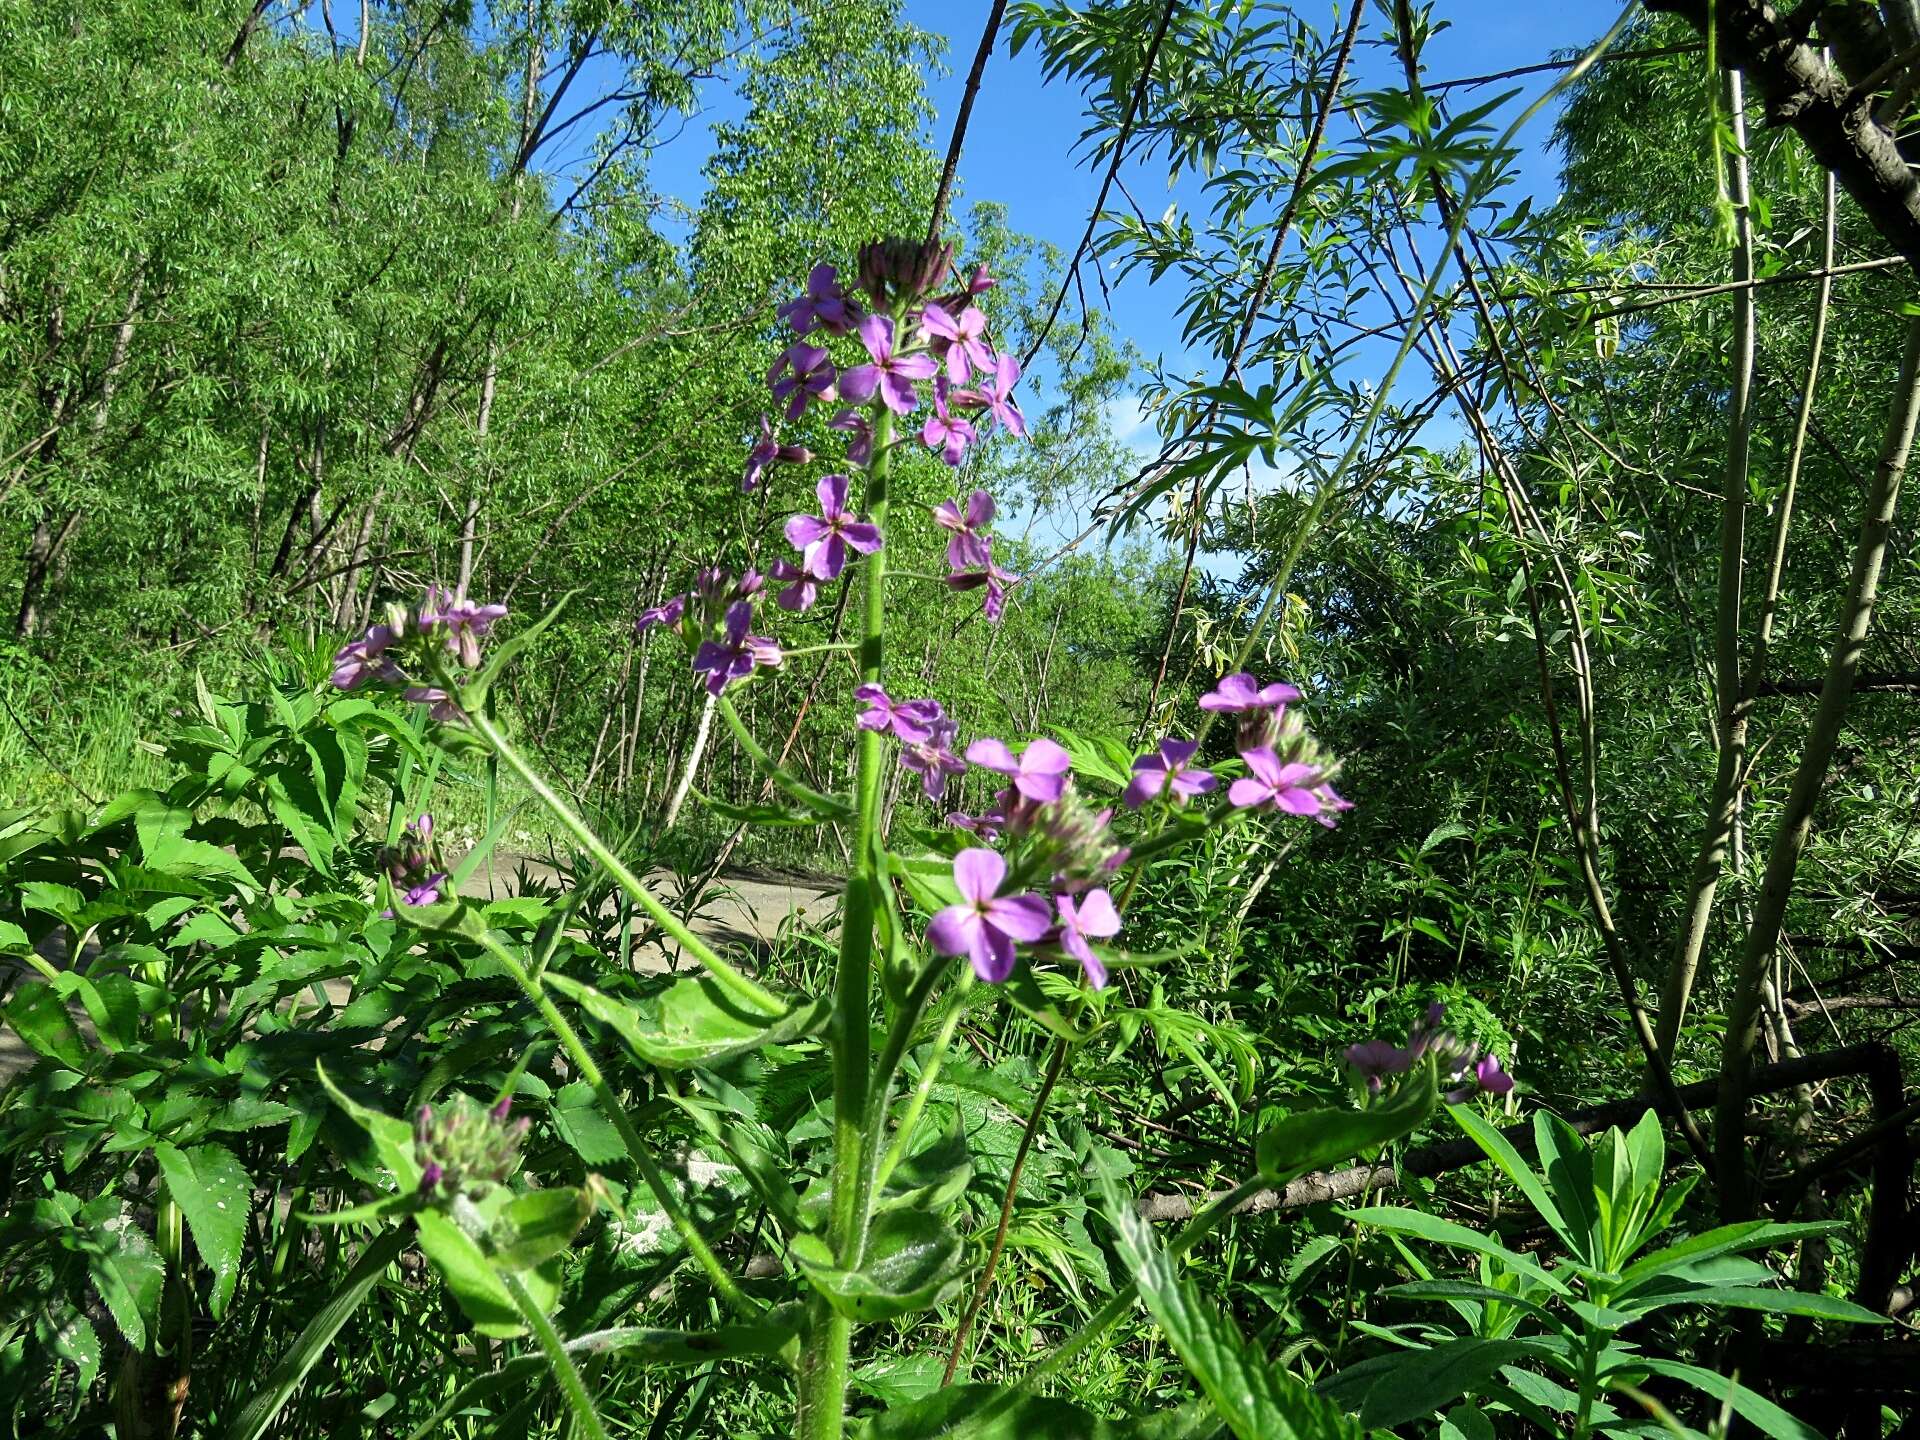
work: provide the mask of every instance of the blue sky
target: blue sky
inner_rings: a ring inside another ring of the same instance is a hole
[[[1087,167],[1074,145],[1083,127],[1081,95],[1070,84],[1045,85],[1034,50],[1010,57],[1003,27],[1001,44],[990,61],[970,126],[961,166],[962,205],[983,199],[1007,204],[1011,226],[1073,251],[1098,193],[1100,176]],[[1427,52],[1431,79],[1479,75],[1540,62],[1557,50],[1590,44],[1618,15],[1618,6],[1586,0],[1540,0],[1518,5],[1490,0],[1454,0],[1438,8],[1455,23],[1434,38]],[[935,114],[929,144],[943,154],[964,81],[989,6],[986,0],[906,0],[910,23],[948,38],[947,74],[928,78]],[[664,192],[686,201],[698,199],[711,124],[739,112],[726,91],[713,85],[703,97],[703,111],[652,163],[653,180]],[[1136,281],[1114,290],[1114,324],[1149,356],[1180,349],[1173,295]],[[1556,163],[1548,148],[1552,117],[1543,114],[1524,133],[1523,185],[1544,200],[1556,194]],[[1383,55],[1361,53],[1355,78],[1358,84],[1398,84]],[[1522,105],[1552,81],[1553,76],[1531,76],[1471,93],[1488,100],[1504,89],[1520,88]],[[1138,178],[1134,194],[1148,214],[1157,214],[1170,198],[1151,176]],[[1331,30],[1345,9],[1325,0],[1321,29]],[[1368,33],[1381,31],[1377,12],[1368,19]]]

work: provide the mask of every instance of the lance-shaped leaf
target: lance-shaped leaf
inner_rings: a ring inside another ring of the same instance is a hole
[[[819,1031],[831,1012],[831,998],[826,996],[784,1010],[755,1008],[728,994],[706,976],[683,978],[658,996],[637,1003],[619,999],[559,973],[548,972],[541,982],[576,1001],[586,1012],[612,1028],[643,1061],[669,1069],[713,1065],[771,1044],[782,1044]]]
[[[1425,1064],[1407,1078],[1390,1098],[1366,1110],[1324,1109],[1300,1112],[1284,1117],[1261,1133],[1256,1143],[1256,1158],[1261,1175],[1269,1184],[1282,1185],[1298,1177],[1343,1162],[1413,1132],[1431,1113],[1438,1099],[1433,1067]]]

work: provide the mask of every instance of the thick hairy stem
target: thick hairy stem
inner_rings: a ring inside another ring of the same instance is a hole
[[[1064,1067],[1068,1049],[1065,1039],[1056,1039],[1045,1075],[1034,1100],[1015,1154],[1004,1193],[995,1235],[969,1304],[956,1328],[943,1375],[943,1386],[952,1382],[972,1327],[990,1292],[998,1262],[1003,1252],[1022,1172],[1050,1098]]]
[[[1715,652],[1716,690],[1716,770],[1673,955],[1662,990],[1657,1035],[1661,1055],[1671,1062],[1697,975],[1720,878],[1724,872],[1746,766],[1747,732],[1753,697],[1741,680],[1740,654],[1745,532],[1752,423],[1751,394],[1755,360],[1755,301],[1753,288],[1754,251],[1741,77],[1737,71],[1727,75],[1728,99],[1735,148],[1729,163],[1728,189],[1735,224],[1734,279],[1744,287],[1734,291],[1733,334],[1730,355],[1728,441],[1723,481]]]
[[[534,1337],[555,1378],[556,1383],[574,1418],[575,1434],[589,1440],[610,1440],[592,1399],[559,1334],[540,1306],[535,1302],[518,1275],[501,1270],[499,1277]]]
[[[1816,714],[1773,837],[1729,1002],[1721,1065],[1716,1130],[1721,1208],[1727,1219],[1743,1217],[1750,1207],[1745,1151],[1747,1073],[1757,1037],[1761,988],[1772,962],[1799,863],[1851,699],[1854,682],[1866,646],[1891,526],[1920,411],[1920,319],[1910,323],[1905,352],[1889,410],[1878,462],[1870,484],[1848,584]]]
[[[655,1160],[589,1048],[555,1003],[515,954],[489,935],[480,942],[527,996],[562,1047],[575,1071],[594,1093],[604,1113],[616,1129],[647,1186],[691,1254],[729,1305],[747,1317],[758,1314],[762,1307],[742,1291],[706,1241],[672,1185]]]
[[[871,1081],[870,987],[877,873],[884,752],[880,733],[862,730],[858,740],[851,867],[843,903],[841,947],[836,969],[834,1013],[830,1028],[834,1090],[834,1148],[828,1241],[843,1266],[857,1266],[864,1248],[867,1209],[861,1179],[866,1172],[868,1098]],[[843,1432],[852,1322],[816,1295],[809,1309],[811,1331],[800,1376],[798,1431],[803,1440],[837,1440]],[[884,652],[886,553],[884,548],[865,558],[860,660],[862,682],[880,682]],[[883,406],[877,406],[873,422],[872,459],[868,467],[865,505],[870,521],[885,534],[894,416]]]

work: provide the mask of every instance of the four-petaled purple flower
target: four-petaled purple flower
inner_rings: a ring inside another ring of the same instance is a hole
[[[457,656],[463,666],[470,669],[478,667],[480,660],[479,642],[488,632],[493,624],[508,613],[504,604],[479,604],[455,593],[436,587],[430,587],[416,622],[423,634],[443,631],[447,650]]]
[[[927,740],[903,744],[898,760],[902,767],[921,775],[924,792],[928,798],[937,800],[943,795],[949,779],[967,770],[967,763],[951,751],[951,743],[957,729],[950,720],[943,720],[935,724]]]
[[[1089,939],[1109,939],[1119,933],[1121,920],[1108,889],[1096,888],[1088,891],[1077,900],[1067,895],[1056,896],[1058,920],[1058,942],[1061,948],[1078,960],[1091,986],[1096,990],[1104,988],[1109,977],[1106,966],[1090,947]]]
[[[766,470],[774,464],[809,464],[814,457],[805,446],[779,443],[764,414],[760,420],[760,437],[750,450],[742,484],[742,493],[750,493],[755,489]]]
[[[855,687],[854,696],[868,707],[856,719],[857,728],[871,731],[890,732],[903,743],[920,744],[930,740],[942,727],[945,717],[941,706],[933,699],[923,699],[895,702],[878,683],[865,683]]]
[[[780,306],[777,312],[780,318],[788,321],[797,334],[805,335],[817,327],[832,335],[843,335],[850,332],[859,317],[857,308],[845,298],[838,284],[836,267],[822,263],[810,270],[804,294]]]
[[[776,595],[776,602],[781,609],[793,612],[803,612],[816,604],[820,580],[802,567],[783,559],[775,559],[771,568],[773,579],[789,583]]]
[[[1251,673],[1238,672],[1224,677],[1218,682],[1216,689],[1201,696],[1198,703],[1202,709],[1217,712],[1242,712],[1274,709],[1301,698],[1301,692],[1294,686],[1278,682],[1263,687]]]
[[[1490,1093],[1503,1095],[1508,1093],[1514,1088],[1514,1079],[1509,1073],[1505,1072],[1497,1055],[1489,1053],[1478,1061],[1474,1067],[1475,1080],[1479,1088]]]
[[[1215,790],[1218,781],[1211,772],[1193,767],[1191,763],[1198,749],[1198,742],[1167,738],[1160,743],[1156,752],[1137,757],[1132,763],[1133,777],[1122,798],[1127,807],[1136,809],[1170,786],[1177,801]]]
[[[1252,774],[1233,782],[1229,790],[1229,802],[1238,809],[1276,809],[1286,813],[1314,818],[1329,829],[1337,825],[1337,813],[1353,807],[1332,790],[1319,767],[1301,762],[1282,762],[1273,750],[1263,747],[1246,750],[1242,755]]]
[[[945,380],[936,380],[933,412],[922,425],[921,439],[928,448],[939,452],[946,465],[957,467],[963,460],[967,449],[977,438],[977,432],[970,422],[951,413],[947,403],[947,389]]]
[[[853,437],[847,445],[847,460],[849,464],[858,467],[865,466],[870,462],[872,453],[872,425],[866,416],[851,410],[840,410],[828,422],[828,427],[850,433]]]
[[[848,368],[839,378],[840,394],[851,404],[864,404],[878,391],[884,405],[898,415],[909,415],[919,403],[912,381],[933,378],[938,369],[937,361],[929,354],[899,354],[894,349],[895,329],[891,318],[869,314],[858,325],[859,336],[870,357],[870,362]]]
[[[979,569],[957,570],[946,577],[946,584],[957,592],[985,586],[984,614],[990,623],[997,623],[1003,614],[1006,596],[1010,587],[1019,580],[1019,576],[1004,569],[989,557]],[[962,542],[966,537],[957,537],[950,545],[950,554],[953,545]]]
[[[1017,758],[1003,741],[990,737],[974,741],[966,750],[966,758],[972,764],[1012,777],[1012,789],[1029,800],[1043,804],[1059,800],[1064,791],[1071,766],[1071,757],[1059,744],[1044,737],[1033,740]]]
[[[936,303],[928,303],[921,315],[921,337],[931,343],[937,354],[943,352],[948,372],[956,383],[965,384],[973,371],[990,372],[994,364],[994,354],[984,338],[988,318],[976,306],[967,305],[956,317]]]
[[[987,564],[991,538],[987,532],[995,516],[995,503],[991,495],[982,488],[972,492],[963,508],[958,500],[945,500],[933,509],[933,517],[938,525],[953,533],[946,550],[949,569],[957,572],[982,569]]]
[[[1018,360],[1013,355],[1001,354],[988,372],[992,379],[983,390],[970,389],[957,393],[956,400],[985,409],[1003,428],[1017,437],[1026,436],[1026,421],[1011,393],[1021,374]]]
[[[929,926],[928,939],[940,954],[967,956],[978,979],[992,984],[1003,980],[1012,972],[1017,944],[1038,942],[1051,927],[1047,902],[1035,893],[1003,896],[998,893],[1007,876],[1006,862],[997,852],[982,847],[963,850],[954,862],[953,877],[963,900],[938,912]]]
[[[803,552],[803,567],[821,580],[834,580],[846,566],[848,548],[868,555],[882,548],[882,536],[876,525],[858,520],[856,512],[847,508],[849,481],[845,475],[828,475],[819,481],[815,491],[822,510],[819,516],[800,515],[789,518],[784,529],[789,543]]]
[[[694,671],[707,673],[706,689],[717,697],[733,682],[747,678],[756,667],[777,668],[783,661],[781,649],[774,640],[746,633],[753,615],[750,601],[740,600],[731,605],[726,614],[723,638],[703,641],[696,653],[692,667]]]
[[[798,420],[812,401],[832,402],[837,398],[835,369],[825,348],[801,342],[789,347],[771,369],[767,378],[775,400],[788,399],[786,418],[790,421]]]
[[[399,903],[411,907],[429,906],[439,903],[441,887],[447,884],[449,878],[448,874],[436,872],[427,876],[402,894]]]
[[[396,664],[385,652],[401,638],[402,634],[385,623],[377,623],[370,628],[362,638],[348,643],[336,653],[331,680],[334,686],[344,690],[354,689],[368,682],[397,683],[405,677]]]
[[[636,633],[642,633],[655,626],[664,626],[670,629],[679,627],[689,597],[680,593],[662,604],[642,612],[635,622]]]

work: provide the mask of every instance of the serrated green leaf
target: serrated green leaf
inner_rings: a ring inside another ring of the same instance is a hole
[[[807,1233],[793,1237],[790,1252],[814,1286],[835,1310],[855,1320],[872,1322],[928,1310],[959,1285],[960,1237],[941,1220],[924,1212],[895,1210],[882,1213],[872,1223],[863,1264],[853,1271],[838,1267],[823,1240]]]
[[[154,1147],[171,1198],[179,1208],[199,1254],[215,1274],[209,1311],[217,1321],[223,1314],[237,1283],[252,1195],[251,1181],[235,1156],[219,1144],[205,1143],[183,1150],[163,1141]]]

